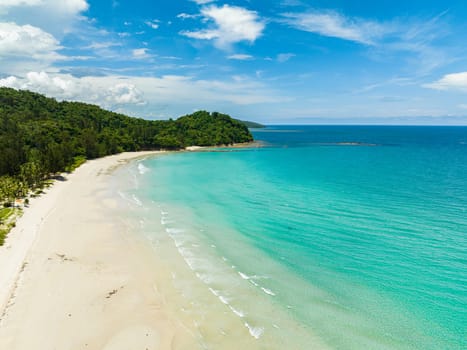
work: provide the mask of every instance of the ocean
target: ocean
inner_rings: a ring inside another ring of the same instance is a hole
[[[177,317],[195,334],[200,348],[213,349],[425,349],[467,349],[467,127],[363,126],[272,126],[252,131],[255,139],[261,142],[261,147],[241,148],[214,148],[200,152],[170,153],[133,162],[118,170],[120,180],[127,185],[118,188],[132,230],[144,235],[153,246],[170,277],[162,285]]]

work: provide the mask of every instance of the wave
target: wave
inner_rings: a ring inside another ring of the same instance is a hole
[[[264,332],[264,328],[262,327],[256,327],[252,326],[247,322],[245,322],[244,325],[248,328],[250,335],[257,339],[259,339]]]
[[[247,275],[239,271],[238,272],[238,273],[243,279],[248,280],[251,278]]]
[[[138,168],[137,166],[140,175],[143,175],[149,171],[149,168],[148,168],[141,163],[138,163]]]
[[[229,307],[233,313],[240,317],[241,318],[243,318],[245,315],[243,311],[235,309],[233,306],[229,305]]]
[[[139,206],[142,206],[143,205],[140,199],[134,194],[133,193],[132,198],[134,202],[135,203]]]
[[[160,222],[163,225],[167,225],[175,222],[164,217],[161,217]]]
[[[216,247],[215,243],[204,245],[193,237],[184,229],[177,227],[169,227],[166,225],[176,223],[170,217],[169,212],[161,210],[161,223],[165,225],[165,231],[173,241],[178,252],[197,279],[204,283],[208,290],[237,317],[244,319],[246,316],[246,312],[237,306],[230,304],[235,303],[235,299],[230,295],[228,286],[224,285],[225,274],[217,269],[222,267],[214,263],[198,251],[204,246]],[[240,271],[236,271],[237,268],[234,264],[229,267],[236,272],[235,276],[238,274],[242,279],[251,282],[255,288],[261,289],[264,293],[273,296],[277,295],[272,290],[263,287],[254,281],[254,279],[262,279],[267,277],[252,275],[250,276]],[[242,323],[248,330],[249,334],[257,340],[263,335],[265,328],[258,326],[253,326],[250,321]],[[222,262],[228,262],[227,258],[221,256]],[[224,267],[228,268],[229,264]],[[176,276],[172,275],[173,279]]]
[[[262,287],[261,286],[261,290],[264,290],[262,291],[269,295],[274,296],[276,295],[274,292],[269,289]]]

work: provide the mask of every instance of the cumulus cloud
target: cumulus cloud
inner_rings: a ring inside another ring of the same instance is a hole
[[[96,103],[106,108],[113,108],[119,105],[140,105],[145,104],[143,97],[143,93],[132,83],[124,79],[100,77],[87,77],[79,78],[66,74],[51,74],[43,72],[28,72],[24,78],[10,76],[0,80],[0,86],[4,86],[19,89],[23,89],[38,92],[61,100],[65,99]]]
[[[20,25],[28,24],[40,28],[45,31],[51,33],[57,37],[61,37],[71,30],[77,22],[82,19],[81,15],[90,7],[86,0],[0,0],[0,14],[6,15],[9,20]]]
[[[215,45],[222,49],[229,49],[231,45],[243,41],[254,42],[263,32],[265,25],[260,19],[256,12],[240,7],[225,5],[221,7],[214,5],[202,8],[201,13],[205,21],[211,24],[210,28],[197,31],[183,31],[181,34],[191,38],[203,40],[214,40]]]
[[[4,23],[0,23],[0,73],[7,74],[20,74],[32,69],[44,69],[54,62],[66,58],[59,53],[61,47],[59,41],[52,35],[39,28],[29,25],[18,25],[12,22]]]
[[[12,76],[0,80],[0,86],[12,87],[13,88],[29,90],[43,93],[49,96],[53,96],[61,99],[72,98],[79,94],[81,88],[72,77],[68,75],[62,76],[51,76],[44,72],[29,72],[24,78],[20,78]]]
[[[136,116],[146,117],[154,115],[155,111],[170,110],[170,117],[175,117],[202,105],[207,109],[221,109],[227,111],[230,106],[244,106],[265,103],[280,103],[285,101],[286,99],[257,80],[246,77],[234,77],[222,80],[212,80],[196,79],[190,76],[170,75],[158,77],[98,76],[86,76],[78,78],[69,74],[64,74],[41,72],[30,72],[24,76],[10,76],[0,80],[0,86],[4,86],[35,91],[60,100],[71,100],[97,104],[102,107]]]
[[[9,77],[2,79],[0,79],[0,86],[4,87],[15,88],[19,88],[18,83],[18,79],[14,76],[9,76]]]
[[[75,14],[87,10],[89,6],[86,0],[3,0],[0,4],[0,10],[4,12],[9,12],[17,9],[21,7],[45,7],[50,9],[54,9],[55,12],[70,13]]]
[[[51,55],[60,48],[59,42],[55,37],[39,28],[29,25],[21,26],[11,22],[9,23],[0,23],[0,57],[15,56],[24,56],[38,58]]]
[[[467,92],[467,72],[460,72],[458,73],[454,73],[445,75],[439,80],[429,84],[425,84],[424,87],[433,89],[438,90],[454,90],[463,91]]]
[[[4,10],[8,9],[12,7],[23,6],[32,6],[40,4],[43,1],[41,0],[3,0],[0,4],[0,9],[4,9]]]
[[[106,99],[109,103],[113,105],[130,104],[145,104],[142,92],[135,87],[135,85],[127,83],[120,83],[108,89]]]
[[[368,45],[374,44],[375,40],[381,37],[385,33],[385,29],[380,23],[354,18],[349,18],[332,11],[324,12],[316,12],[298,13],[287,13],[283,14],[284,22],[297,29],[314,33],[329,37],[333,37]]]

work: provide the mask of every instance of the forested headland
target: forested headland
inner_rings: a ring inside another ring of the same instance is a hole
[[[250,121],[246,121],[238,120],[249,128],[254,128],[256,129],[263,128],[267,127],[265,125],[255,122]]]
[[[125,151],[154,150],[164,149],[175,150],[190,146],[206,146],[225,145],[252,141],[253,137],[245,125],[227,115],[215,112],[198,111],[192,114],[183,116],[175,120],[150,120],[135,118],[105,110],[97,106],[78,102],[60,102],[37,93],[6,88],[0,88],[0,203],[18,196],[23,192],[36,187],[51,174],[72,170],[86,159],[91,159]]]

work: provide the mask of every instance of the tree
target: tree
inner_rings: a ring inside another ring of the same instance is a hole
[[[40,162],[36,160],[33,160],[28,162],[21,165],[20,168],[20,174],[19,179],[20,177],[21,182],[25,183],[29,188],[34,189],[39,186],[44,178],[45,174],[44,168]]]
[[[48,175],[72,168],[77,157],[91,159],[119,152],[155,149],[178,149],[193,145],[210,146],[252,141],[252,137],[245,125],[222,113],[201,111],[172,120],[149,120],[134,118],[101,109],[97,106],[75,102],[60,102],[36,93],[0,87],[0,176],[9,176],[2,180],[2,191],[10,198],[24,189],[13,190],[16,185],[13,180],[30,188],[36,187]]]
[[[9,204],[14,204],[15,200],[24,194],[25,188],[18,179],[10,176],[2,176],[0,179],[0,199],[5,202]]]

